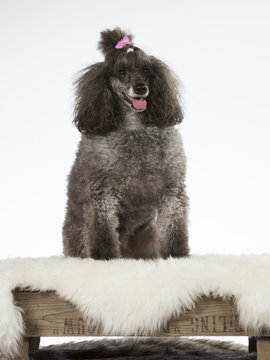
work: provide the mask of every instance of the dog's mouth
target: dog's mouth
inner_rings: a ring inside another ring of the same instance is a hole
[[[138,98],[128,96],[127,94],[123,92],[124,99],[130,104],[131,104],[132,108],[136,109],[134,110],[138,110],[142,111],[146,109],[147,107],[147,103],[146,99],[142,97]]]

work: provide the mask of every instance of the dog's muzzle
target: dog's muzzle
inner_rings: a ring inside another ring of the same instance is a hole
[[[123,92],[124,97],[126,101],[130,103],[132,107],[136,110],[140,110],[141,111],[146,110],[147,106],[147,102],[145,97],[132,97]]]

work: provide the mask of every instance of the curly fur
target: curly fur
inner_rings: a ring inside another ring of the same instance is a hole
[[[97,259],[109,259],[117,257],[149,258],[175,256],[188,256],[187,208],[188,202],[185,190],[185,158],[180,135],[173,125],[180,123],[184,117],[180,104],[176,77],[164,63],[152,56],[148,56],[141,50],[131,43],[122,49],[115,49],[115,44],[126,34],[118,27],[114,31],[106,30],[102,32],[99,47],[105,55],[105,61],[87,67],[76,83],[77,89],[74,123],[82,134],[77,156],[69,176],[67,210],[63,230],[64,255],[68,256],[89,257]]]
[[[114,339],[106,339],[75,343],[68,343],[60,345],[49,346],[38,351],[34,351],[30,353],[30,360],[36,360],[49,359],[53,360],[78,359],[98,359],[102,358],[118,360],[139,359],[150,360],[193,360],[197,359],[206,360],[256,360],[256,353],[248,353],[246,347],[228,342],[216,341],[212,341],[201,339],[169,338],[159,338],[153,337],[151,338],[136,338]]]
[[[112,31],[108,29],[105,30],[101,32],[101,39],[98,45],[98,49],[102,51],[102,52],[105,56],[110,52],[114,50],[116,45],[118,41],[126,35],[120,28],[117,28]],[[128,36],[132,44],[133,37],[130,33]]]

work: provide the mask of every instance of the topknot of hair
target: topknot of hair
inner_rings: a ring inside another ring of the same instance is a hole
[[[123,30],[118,27],[113,30],[111,30],[107,29],[101,32],[101,39],[98,44],[98,49],[102,51],[102,53],[106,56],[110,51],[115,49],[116,44],[126,35],[127,35],[132,43],[133,37],[131,34],[126,34]]]

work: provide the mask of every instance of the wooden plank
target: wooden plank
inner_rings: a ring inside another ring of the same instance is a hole
[[[15,298],[18,303],[24,310],[24,318],[26,325],[26,336],[30,337],[53,336],[103,336],[105,335],[86,325],[79,312],[68,302],[62,299],[53,292],[28,292],[20,291],[14,293]],[[148,335],[163,336],[247,336],[239,324],[239,318],[233,300],[224,300],[220,298],[204,297],[197,302],[195,309],[191,310],[180,316],[169,321],[159,333]]]
[[[270,360],[270,337],[257,337],[257,360]]]
[[[202,297],[196,304],[195,308],[176,318],[170,320],[164,330],[165,334],[169,336],[248,336],[241,327],[239,323],[239,315],[232,300],[223,300],[222,298]]]
[[[43,292],[15,291],[14,296],[15,300],[19,306],[24,309],[23,316],[26,327],[26,336],[30,337],[57,336],[96,336],[103,335],[93,329],[87,327],[80,314],[73,305],[61,298],[55,292]]]

